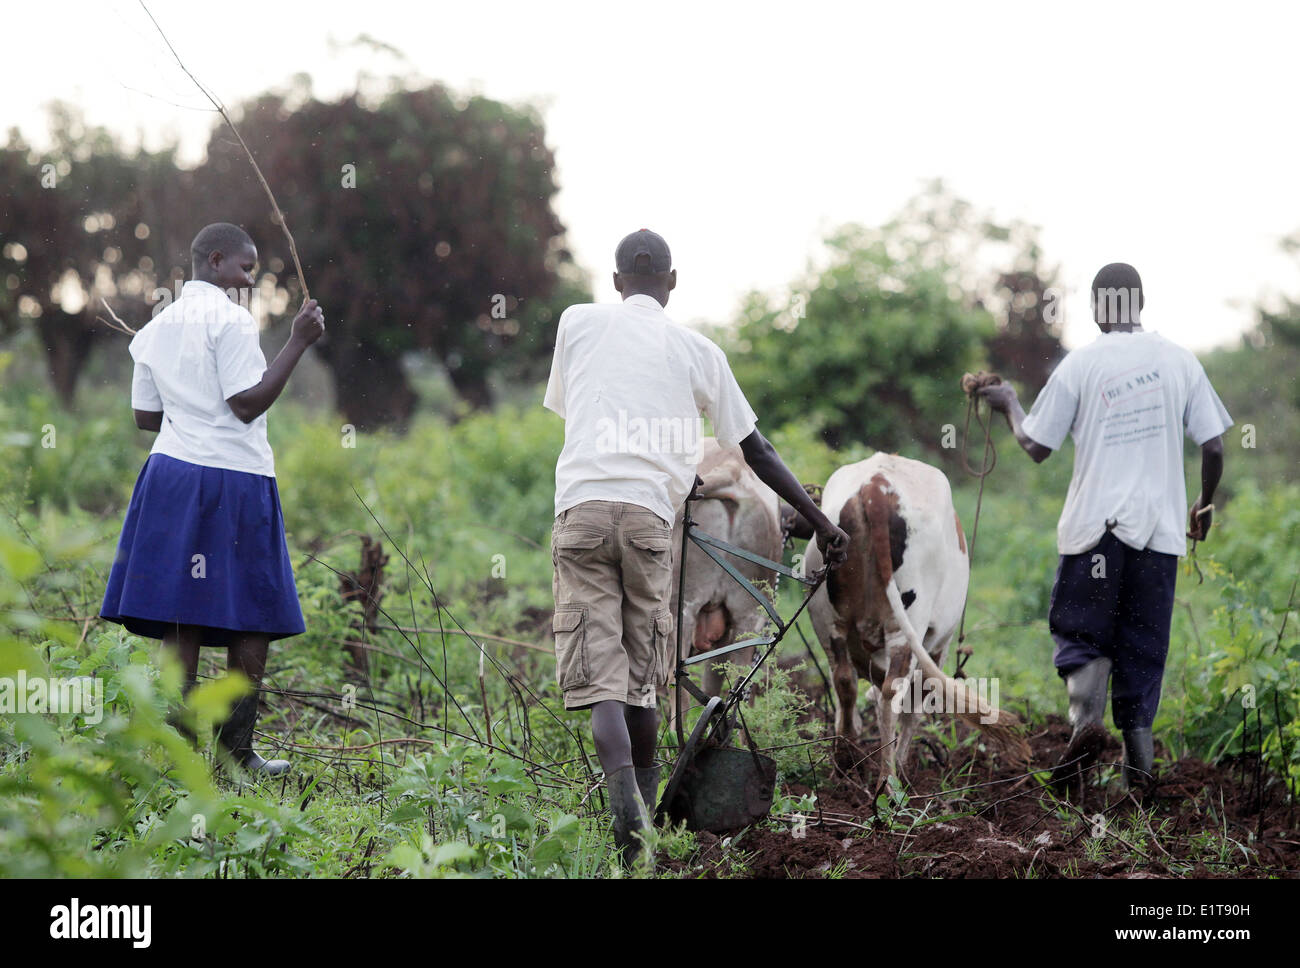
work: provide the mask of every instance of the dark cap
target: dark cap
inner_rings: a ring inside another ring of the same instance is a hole
[[[616,270],[623,274],[652,274],[669,271],[672,265],[669,247],[663,238],[656,233],[646,229],[641,229],[626,236],[619,244],[616,250]],[[638,260],[639,256],[648,256],[648,260],[638,268]]]

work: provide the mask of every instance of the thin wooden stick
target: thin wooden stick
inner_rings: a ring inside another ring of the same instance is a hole
[[[118,317],[106,300],[101,296],[101,301],[113,321],[106,320],[102,317],[97,315],[95,318],[102,322],[110,328],[128,335],[134,336],[137,331],[133,329]]]
[[[286,221],[269,185],[248,146],[227,112],[223,103],[208,90],[186,67],[168,38],[146,5],[143,0],[139,0],[140,5],[155,27],[180,67],[222,116],[234,134],[247,156],[273,208],[276,217],[287,239],[304,300],[310,299],[310,295],[304,276],[294,240]]]

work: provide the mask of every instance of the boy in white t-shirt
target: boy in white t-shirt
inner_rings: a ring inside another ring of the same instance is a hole
[[[1109,679],[1113,672],[1112,714],[1124,738],[1126,784],[1150,787],[1153,765],[1152,725],[1158,706],[1168,644],[1178,557],[1186,553],[1185,537],[1204,541],[1210,527],[1213,496],[1223,469],[1222,434],[1233,424],[1194,354],[1141,327],[1140,311],[1145,302],[1140,278],[1133,266],[1117,262],[1101,268],[1092,284],[1093,313],[1102,334],[1093,343],[1070,352],[1054,371],[1026,417],[1009,383],[982,389],[994,410],[1004,413],[1022,448],[1039,463],[1072,434],[1076,447],[1073,474],[1058,527],[1059,566],[1049,611],[1049,628],[1056,645],[1054,662],[1067,687],[1072,738],[1053,776],[1059,788],[1071,786],[1098,757],[1108,738],[1102,724]],[[1181,526],[1187,510],[1183,465],[1183,433],[1202,449],[1201,492],[1190,512],[1186,537]]]
[[[762,433],[721,349],[702,335],[677,325],[663,312],[677,279],[667,244],[658,234],[643,229],[626,236],[616,249],[614,285],[623,298],[621,305],[575,304],[561,316],[544,405],[565,419],[565,443],[557,465],[553,549],[557,677],[567,709],[591,709],[594,743],[606,777],[617,844],[625,860],[637,849],[634,833],[649,826],[660,774],[655,762],[657,687],[667,682],[671,622],[672,522],[696,483],[701,413],[708,414],[720,444],[739,447],[756,474],[812,525],[832,567],[844,559],[849,537],[823,515]]]

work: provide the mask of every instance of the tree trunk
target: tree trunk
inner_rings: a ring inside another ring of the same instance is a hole
[[[47,357],[48,372],[51,383],[63,406],[69,408],[73,405],[77,381],[88,358],[96,336],[93,330],[86,325],[81,315],[70,315],[54,307],[46,306],[38,321],[38,328]]]
[[[451,383],[457,394],[475,410],[487,410],[493,405],[492,393],[486,378],[486,374],[483,370],[470,371],[463,366],[455,368],[448,367],[447,372]]]
[[[397,357],[375,346],[344,337],[339,342],[317,347],[332,376],[338,408],[347,422],[359,429],[373,429],[383,426],[403,427],[410,419],[418,399],[408,383],[400,361]]]

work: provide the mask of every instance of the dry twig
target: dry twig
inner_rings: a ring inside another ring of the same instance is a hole
[[[143,0],[139,0],[140,5],[155,27],[180,67],[220,114],[232,131],[246,154],[272,206],[276,219],[287,239],[304,300],[310,299],[310,295],[304,276],[294,240],[283,214],[266,179],[242,136],[230,117],[223,103],[202,84],[184,64],[165,33],[146,5]]]
[[[101,297],[101,302],[111,317],[111,321],[99,316],[94,317],[110,328],[128,335],[134,336],[137,331],[133,329],[117,316],[111,307],[103,297]]]

